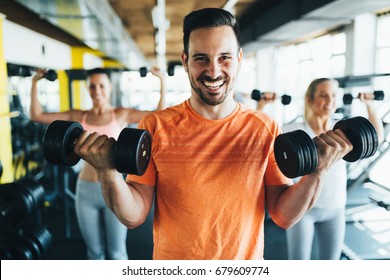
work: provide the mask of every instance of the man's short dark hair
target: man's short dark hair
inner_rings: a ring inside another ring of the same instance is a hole
[[[194,11],[185,16],[183,26],[183,36],[184,50],[187,56],[188,54],[189,41],[190,33],[194,30],[199,28],[210,27],[218,27],[226,25],[232,27],[236,37],[239,48],[240,46],[240,32],[239,25],[235,17],[229,12],[223,9],[215,8],[206,8]]]
[[[89,77],[95,74],[106,74],[109,78],[109,74],[110,74],[108,70],[103,68],[97,67],[98,68],[89,69],[87,72],[87,77]]]

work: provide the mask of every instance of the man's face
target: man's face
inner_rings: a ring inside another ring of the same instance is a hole
[[[219,27],[213,27],[196,29],[191,32],[189,40],[188,56],[183,52],[182,57],[182,61],[185,69],[188,74],[193,92],[206,104],[214,106],[223,103],[227,96],[233,91],[242,57],[242,50],[238,48],[238,44],[233,29],[229,26],[221,26]]]

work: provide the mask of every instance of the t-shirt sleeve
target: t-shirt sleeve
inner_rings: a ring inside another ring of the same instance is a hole
[[[280,127],[275,123],[270,131],[273,136],[273,140],[270,146],[270,152],[268,156],[268,164],[265,173],[264,183],[267,187],[268,186],[292,185],[293,181],[282,173],[277,164],[274,153],[274,144],[277,134],[278,136],[281,132]]]
[[[130,174],[129,173],[126,177],[126,181],[132,181],[141,184],[155,186],[156,184],[156,180],[157,176],[156,167],[153,158],[153,137],[155,129],[155,122],[153,117],[146,116],[143,120],[142,119],[138,125],[139,130],[140,129],[144,129],[148,130],[151,136],[152,141],[152,145],[150,159],[148,166],[144,174],[141,176]]]

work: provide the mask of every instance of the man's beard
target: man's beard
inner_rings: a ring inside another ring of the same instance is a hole
[[[189,78],[192,89],[195,91],[198,96],[202,101],[204,103],[208,105],[215,106],[223,103],[228,95],[230,91],[230,87],[225,87],[225,92],[219,92],[218,94],[210,93],[206,91],[205,93],[202,89],[202,88],[196,86],[196,84],[193,80],[189,74]],[[213,80],[209,78],[205,78],[201,77],[196,81],[199,83],[203,83],[200,81],[205,80],[211,82],[215,82],[223,79],[221,78]],[[220,96],[216,99],[212,96],[217,96],[215,95],[219,95]],[[228,80],[224,80],[224,84],[228,82]]]

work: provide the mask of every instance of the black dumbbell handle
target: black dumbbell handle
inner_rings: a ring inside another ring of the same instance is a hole
[[[353,99],[359,99],[361,94],[360,92],[357,97],[353,97],[352,94],[348,93],[346,93],[345,95],[344,93],[343,100],[344,104],[351,104]],[[374,97],[373,100],[380,101],[384,99],[384,91],[380,90],[377,90],[373,92]]]
[[[46,72],[43,73],[43,77],[48,80],[51,81],[55,81],[58,77],[57,72],[55,70],[51,69],[47,69]],[[37,71],[35,70],[31,70],[30,73],[30,75],[36,75],[37,73]]]
[[[314,171],[317,165],[317,150],[313,141],[305,131],[301,130],[298,130],[286,133],[277,136],[275,140],[274,150],[275,152],[275,158],[279,167],[283,174],[290,178],[294,178],[308,174]],[[336,123],[332,130],[340,129],[343,131],[353,145],[352,151],[342,158],[350,163],[361,159],[370,157],[375,154],[378,146],[378,137],[375,129],[371,123],[365,118],[359,116],[353,118],[342,120]]]
[[[122,173],[141,175],[145,172],[149,162],[150,157],[151,139],[149,132],[147,130],[128,128],[124,128],[118,137],[113,149],[115,166],[118,171]],[[79,137],[84,130],[79,122],[62,121],[58,120],[51,123],[44,134],[42,147],[45,159],[52,164],[57,164],[71,166],[75,165],[81,158],[74,152],[75,145]]]
[[[148,67],[141,67],[139,70],[140,76],[142,77],[146,77],[146,76],[149,71],[147,68]]]
[[[374,98],[374,100],[378,100],[379,101],[384,99],[384,91],[382,90],[377,90],[373,92]]]
[[[260,101],[263,98],[264,94],[264,93],[256,89],[254,90],[253,90],[251,94],[251,98],[256,101]],[[280,98],[283,105],[287,105],[291,103],[291,96],[286,94],[285,94],[280,97]]]
[[[48,70],[47,71],[44,76],[47,80],[51,81],[55,81],[56,80],[58,76],[55,70],[50,69]]]

